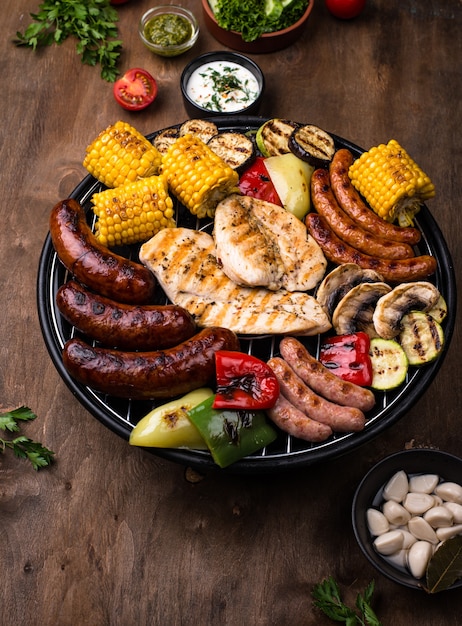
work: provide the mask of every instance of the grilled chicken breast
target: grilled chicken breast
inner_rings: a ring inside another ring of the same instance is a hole
[[[207,233],[184,228],[169,228],[162,230],[140,248],[140,259],[154,274],[170,300],[188,310],[194,317],[199,327],[220,326],[228,328],[239,334],[286,334],[311,335],[324,332],[332,327],[323,309],[312,296],[303,292],[273,291],[262,288],[252,288],[239,286],[222,271],[217,260],[214,239]]]
[[[225,273],[237,284],[251,287],[263,286],[271,290],[285,289],[289,291],[306,291],[314,288],[322,279],[325,273],[327,263],[321,248],[307,232],[305,225],[287,210],[274,204],[248,196],[232,194],[218,204],[215,215],[213,236],[215,240],[217,257]]]

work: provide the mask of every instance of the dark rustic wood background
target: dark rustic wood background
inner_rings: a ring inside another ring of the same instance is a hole
[[[179,89],[179,77],[186,62],[201,52],[223,48],[203,28],[196,49],[179,58],[163,60],[151,55],[137,38],[138,17],[153,4],[148,0],[135,0],[120,8],[119,32],[125,44],[121,67],[145,66],[158,79],[159,97],[154,106],[140,114],[125,113],[113,100],[110,85],[100,79],[99,69],[83,66],[75,52],[75,41],[35,52],[14,46],[12,39],[30,22],[29,13],[38,11],[38,0],[4,0],[1,51],[2,100],[0,192],[0,281],[2,300],[0,351],[0,408],[28,405],[39,415],[24,431],[57,452],[54,467],[37,473],[10,454],[0,456],[0,511],[1,625],[91,626],[180,625],[318,625],[331,623],[313,607],[310,594],[314,584],[330,574],[338,580],[349,602],[373,578],[376,582],[375,608],[385,624],[432,626],[460,625],[461,592],[446,593],[433,597],[397,586],[377,573],[363,557],[353,537],[350,519],[352,495],[363,474],[380,458],[410,445],[431,446],[460,455],[462,451],[460,384],[461,333],[457,325],[450,350],[435,381],[409,413],[376,440],[335,461],[280,475],[248,477],[210,471],[200,482],[190,482],[183,467],[127,445],[84,410],[61,381],[49,357],[40,330],[36,307],[37,268],[52,205],[69,194],[85,175],[82,163],[85,147],[99,131],[119,118],[133,123],[144,134],[186,119]],[[460,0],[369,0],[362,16],[348,23],[330,17],[322,0],[317,0],[303,38],[285,51],[254,57],[264,70],[267,87],[260,114],[314,123],[365,148],[395,137],[433,178],[438,194],[429,205],[447,240],[458,273],[461,267],[461,111],[462,5]],[[183,0],[182,4],[194,10],[203,25],[199,0]]]

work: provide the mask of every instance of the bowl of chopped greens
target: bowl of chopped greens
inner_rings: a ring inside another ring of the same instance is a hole
[[[205,25],[214,38],[221,43],[232,49],[248,53],[268,53],[280,50],[294,43],[303,33],[309,16],[313,8],[314,0],[270,0],[266,2],[259,0],[202,0],[203,16]]]

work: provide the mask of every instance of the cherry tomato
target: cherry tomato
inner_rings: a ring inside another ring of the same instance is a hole
[[[111,0],[110,3],[112,5],[119,5],[127,3],[130,0]]]
[[[351,19],[358,16],[363,10],[366,4],[366,0],[325,0],[327,7],[331,14],[338,18],[343,19]]]
[[[139,68],[133,68],[125,73],[122,77],[115,82],[113,88],[113,93],[116,100],[123,108],[132,111],[142,110],[151,104],[157,96],[157,84],[155,80],[146,70]]]

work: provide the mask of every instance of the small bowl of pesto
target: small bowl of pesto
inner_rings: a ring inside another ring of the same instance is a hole
[[[251,59],[239,53],[227,51],[216,51],[200,55],[186,66],[181,77],[181,89],[185,108],[190,117],[204,117],[230,115],[249,115],[258,113],[264,90],[265,82],[263,73],[259,66]]]
[[[177,56],[191,49],[196,42],[199,34],[199,27],[195,16],[188,10],[180,6],[170,5],[164,5],[149,9],[142,17],[139,24],[139,34],[142,41],[149,50],[158,55],[166,57]]]

